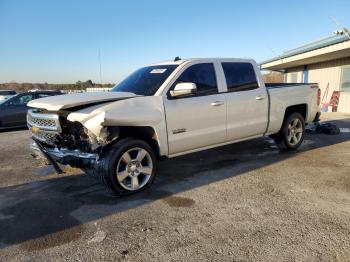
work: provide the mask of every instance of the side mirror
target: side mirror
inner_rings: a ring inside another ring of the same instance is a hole
[[[171,90],[170,93],[171,97],[174,97],[187,96],[195,94],[197,92],[197,88],[195,83],[179,83],[175,86],[174,90]]]

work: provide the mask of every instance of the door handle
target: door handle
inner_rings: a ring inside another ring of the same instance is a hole
[[[217,107],[218,106],[224,105],[224,102],[222,101],[215,101],[213,102],[209,105]]]
[[[256,96],[256,100],[263,100],[265,97],[261,95],[257,95],[259,96]]]

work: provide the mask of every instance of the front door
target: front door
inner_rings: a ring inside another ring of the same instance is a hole
[[[189,66],[187,69],[186,68],[172,86],[169,91],[173,89],[177,83],[186,82],[195,83],[197,87],[197,93],[189,97],[183,97],[173,98],[169,96],[163,100],[165,105],[169,150],[169,154],[176,154],[196,149],[221,143],[225,141],[226,137],[226,108],[225,95],[218,93],[218,87],[215,69],[213,63],[202,63]]]
[[[20,95],[10,99],[7,101],[3,108],[3,112],[2,123],[3,126],[13,127],[18,126],[22,126],[26,125],[26,119],[27,109],[28,111],[27,103],[33,99],[34,99],[34,95],[32,94],[27,94],[23,95]]]

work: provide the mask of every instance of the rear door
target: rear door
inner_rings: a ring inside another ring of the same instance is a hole
[[[169,154],[175,154],[193,150],[204,147],[221,143],[225,141],[226,137],[226,114],[225,95],[218,92],[217,72],[214,63],[196,63],[185,67],[167,92],[167,95],[174,88],[177,83],[184,82],[188,82],[195,83],[197,87],[197,94],[189,97],[173,98],[168,95],[164,98],[164,102],[166,114],[167,130],[169,150]]]
[[[226,80],[227,91],[225,95],[227,103],[227,141],[231,141],[262,135],[265,133],[268,121],[268,98],[266,89],[264,85],[258,82],[256,69],[251,62],[239,62],[221,61],[222,71]]]

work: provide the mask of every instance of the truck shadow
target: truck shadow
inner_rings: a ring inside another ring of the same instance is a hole
[[[25,130],[29,128],[26,126],[22,126],[24,127],[13,127],[1,128],[0,126],[0,133],[4,133],[18,131]]]
[[[92,178],[79,175],[65,176],[43,181],[38,181],[10,187],[0,188],[0,249],[16,244],[22,244],[26,250],[38,250],[60,245],[72,241],[81,236],[86,223],[160,199],[168,199],[168,205],[188,206],[192,204],[191,201],[169,200],[172,195],[249,172],[287,159],[304,152],[345,142],[350,140],[350,133],[335,136],[325,135],[308,135],[301,149],[296,152],[280,152],[273,142],[266,138],[253,140],[204,151],[189,155],[167,160],[159,164],[158,175],[154,185],[150,189],[132,196],[120,198],[112,196],[106,192],[104,188]],[[332,121],[340,127],[349,127],[350,120]]]

